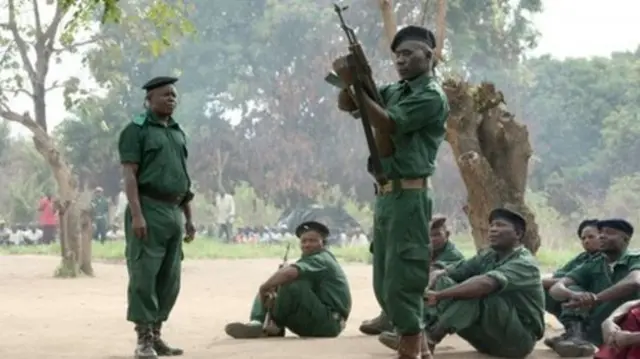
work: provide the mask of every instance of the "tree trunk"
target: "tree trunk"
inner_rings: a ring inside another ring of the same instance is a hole
[[[513,115],[506,111],[502,93],[496,90],[493,84],[484,83],[474,88],[467,83],[448,79],[444,84],[451,109],[447,125],[447,140],[451,146],[467,190],[467,209],[476,248],[481,249],[488,246],[488,216],[491,210],[497,207],[504,207],[521,213],[527,221],[527,229],[522,243],[535,254],[540,246],[540,239],[534,215],[525,203],[525,195],[528,172],[528,162],[532,153],[527,127],[516,121]]]
[[[52,139],[41,128],[31,129],[34,135],[33,139],[36,150],[47,160],[58,186],[58,194],[57,205],[59,218],[61,253],[61,265],[56,269],[55,276],[60,277],[76,277],[82,273],[89,275],[94,275],[91,266],[91,236],[88,241],[82,241],[81,228],[81,209],[86,207],[86,201],[79,201],[79,194],[77,190],[77,182],[72,173],[70,167],[56,148]],[[82,253],[89,253],[89,258]]]

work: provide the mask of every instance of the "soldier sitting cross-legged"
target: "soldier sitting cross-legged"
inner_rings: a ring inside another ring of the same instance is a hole
[[[426,329],[427,342],[432,350],[448,334],[454,333],[466,340],[480,353],[498,357],[511,358],[523,358],[531,353],[536,342],[543,337],[544,329],[544,296],[539,268],[533,255],[520,243],[526,229],[526,223],[522,216],[510,210],[500,208],[492,211],[489,217],[490,226],[489,231],[490,247],[475,256],[446,269],[433,272],[426,294],[428,323],[434,323]]]
[[[239,322],[229,323],[225,328],[226,333],[233,338],[240,339],[258,338],[274,336],[284,336],[285,328],[302,337],[337,337],[343,330],[352,306],[350,290],[345,273],[336,259],[325,247],[329,231],[327,227],[317,222],[304,222],[296,230],[296,236],[300,238],[301,258],[291,265],[285,265],[262,284],[254,301],[250,316],[250,323]],[[264,322],[269,316],[271,321]]]

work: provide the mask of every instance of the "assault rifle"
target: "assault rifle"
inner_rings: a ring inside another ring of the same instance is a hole
[[[270,334],[276,334],[280,329],[276,327],[271,318],[271,310],[275,303],[275,298],[277,294],[278,288],[276,288],[275,293],[268,298],[265,304],[266,313],[264,322],[263,323],[263,332]],[[279,265],[278,269],[282,269],[283,267],[287,265],[288,260],[288,256],[290,249],[291,244],[289,242],[286,247],[285,254],[284,254],[282,263]]]
[[[381,151],[385,157],[389,155],[393,152],[393,147],[388,134],[382,134],[372,128],[368,115],[364,110],[364,95],[368,96],[381,106],[384,106],[382,99],[373,80],[371,69],[365,55],[353,29],[346,24],[342,13],[349,7],[334,4],[334,9],[339,18],[341,28],[345,33],[349,46],[349,55],[347,55],[347,63],[353,77],[354,83],[350,86],[342,81],[339,76],[332,72],[325,77],[325,81],[332,85],[344,90],[348,91],[350,95],[357,105],[360,111],[351,114],[356,118],[360,118],[362,123],[370,155],[367,166],[368,171],[372,174],[378,184],[382,186],[389,182],[383,171],[380,156]]]

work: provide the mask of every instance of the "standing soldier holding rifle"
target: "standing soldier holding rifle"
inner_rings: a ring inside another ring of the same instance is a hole
[[[356,41],[350,41],[350,54],[334,61],[333,68],[340,80],[339,110],[356,113],[374,129],[376,149],[371,149],[370,168],[376,178],[376,196],[374,227],[374,239],[372,244],[373,262],[373,279],[376,298],[399,334],[398,359],[432,358],[423,334],[423,294],[429,279],[430,242],[428,225],[432,214],[432,202],[428,190],[428,179],[434,172],[437,152],[445,136],[445,124],[449,111],[447,96],[432,74],[435,65],[434,50],[436,46],[434,33],[424,28],[415,26],[408,26],[397,32],[391,44],[391,49],[395,55],[397,71],[401,80],[373,91],[365,87],[368,66]],[[381,164],[383,175],[374,172],[376,160]],[[380,159],[375,158],[379,152]]]

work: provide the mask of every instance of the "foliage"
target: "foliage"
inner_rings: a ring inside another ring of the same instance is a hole
[[[634,136],[638,131],[638,106],[640,95],[636,85],[640,80],[640,48],[634,52],[615,53],[609,58],[575,59],[557,60],[547,56],[525,62],[532,76],[532,82],[522,90],[527,100],[522,109],[522,116],[529,124],[534,140],[536,159],[531,176],[531,184],[535,190],[545,190],[552,200],[552,205],[565,214],[580,211],[580,198],[589,197],[602,198],[613,179],[618,176],[630,175],[638,171],[635,159],[638,142]]]
[[[329,0],[312,2],[296,0],[280,1],[254,0],[231,2],[216,2],[195,0],[191,3],[197,12],[188,12],[188,18],[197,32],[196,37],[185,39],[154,62],[146,61],[144,41],[139,38],[146,21],[121,22],[121,26],[104,28],[102,35],[106,40],[88,56],[88,63],[98,82],[122,92],[129,103],[122,106],[130,114],[121,116],[120,122],[126,121],[142,102],[141,93],[132,90],[131,85],[138,86],[157,74],[180,74],[181,103],[176,117],[185,127],[190,138],[191,173],[203,190],[214,191],[229,187],[240,180],[250,183],[260,196],[280,206],[311,201],[333,185],[359,201],[372,199],[370,180],[364,169],[365,147],[359,124],[336,112],[332,99],[336,92],[322,81],[331,59],[346,48]],[[515,7],[510,1],[485,1],[472,2],[454,1],[449,4],[449,39],[452,61],[447,66],[458,72],[486,73],[516,64],[523,50],[535,45],[536,33],[525,15],[540,11],[540,1],[523,1]],[[359,0],[351,3],[347,18],[356,28],[382,80],[390,80],[388,49],[380,39],[380,10],[369,1]],[[416,9],[422,7],[422,1],[398,2],[399,23],[417,21]],[[228,123],[229,108],[242,118],[239,124],[232,126]],[[499,57],[499,65],[486,60]],[[479,38],[474,33],[485,33],[487,37]]]
[[[9,142],[7,150],[0,157],[2,164],[2,171],[0,171],[0,184],[5,190],[0,192],[0,209],[0,217],[8,222],[13,224],[34,222],[37,218],[37,207],[39,199],[46,193],[52,193],[55,186],[50,170],[42,157],[35,151],[30,143],[24,140],[13,139]]]

